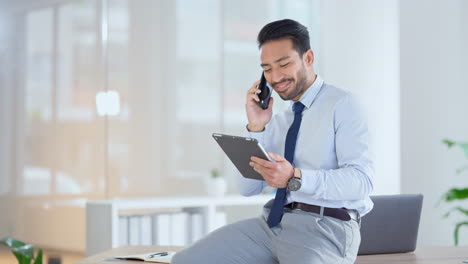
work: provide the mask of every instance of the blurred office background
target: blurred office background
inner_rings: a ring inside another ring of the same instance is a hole
[[[282,18],[294,18],[309,27],[312,47],[316,55],[315,69],[328,82],[350,90],[358,96],[368,116],[376,159],[375,194],[422,193],[425,197],[418,245],[452,245],[452,228],[462,217],[441,218],[450,206],[438,203],[442,194],[451,187],[464,187],[468,182],[467,175],[456,175],[453,171],[465,162],[463,153],[448,150],[440,141],[446,137],[468,142],[468,85],[465,80],[468,67],[468,2],[463,0],[357,1],[283,0],[135,0],[0,0],[0,237],[10,235],[47,248],[80,253],[85,250],[85,204],[87,200],[135,197],[198,196],[206,194],[205,182],[213,168],[219,168],[228,181],[228,193],[236,194],[236,186],[231,164],[210,136],[214,132],[242,135],[246,122],[244,110],[245,91],[260,77],[259,52],[256,43],[256,34],[268,22]],[[257,215],[257,208],[235,211],[229,221]],[[275,111],[280,111],[289,105],[276,97]],[[462,230],[461,244],[468,245],[468,230]]]

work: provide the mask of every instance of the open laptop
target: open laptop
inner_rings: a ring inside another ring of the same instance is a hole
[[[411,252],[415,250],[422,206],[423,197],[420,193],[415,195],[396,195],[370,196],[374,204],[374,208],[361,219],[361,244],[357,255],[397,253]]]

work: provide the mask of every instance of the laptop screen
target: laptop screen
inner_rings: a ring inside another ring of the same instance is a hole
[[[423,196],[419,194],[415,195],[396,195],[370,196],[374,204],[374,208],[361,219],[361,244],[357,255],[396,253],[402,253],[414,251],[416,247],[419,224],[422,206]]]

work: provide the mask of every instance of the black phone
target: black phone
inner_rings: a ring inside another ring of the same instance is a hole
[[[260,98],[259,104],[262,108],[263,109],[267,109],[269,104],[270,96],[271,98],[272,89],[269,88],[267,84],[266,77],[265,79],[264,73],[262,73],[260,85],[259,83],[258,88],[261,92],[258,94],[259,100]]]

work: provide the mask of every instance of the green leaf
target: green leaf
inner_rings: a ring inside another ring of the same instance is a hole
[[[16,252],[13,252],[14,255],[18,261],[18,264],[30,264],[31,259],[29,259],[21,254]]]
[[[12,251],[15,256],[20,264],[30,264],[34,254],[34,249],[32,245],[24,245],[24,246],[16,248],[15,247]]]
[[[466,222],[461,222],[457,223],[457,224],[454,231],[454,241],[456,246],[458,245],[459,241],[459,231],[460,227],[464,225],[468,225],[468,222],[464,221]]]
[[[453,211],[457,211],[467,216],[468,216],[468,210],[461,207],[455,207],[451,209],[450,208],[450,212],[449,210],[446,214],[445,213],[443,217],[445,218],[449,216]]]
[[[43,253],[42,249],[39,249],[38,253],[35,259],[34,264],[42,264],[42,259]]]
[[[468,158],[468,143],[466,142],[459,142],[447,139],[445,139],[441,141],[445,144],[450,148],[454,146],[458,146],[459,147],[463,150],[466,157]]]
[[[468,165],[466,165],[460,168],[456,169],[456,173],[459,174],[461,174],[463,171],[468,170]]]
[[[2,244],[11,248],[16,248],[21,247],[25,245],[27,245],[23,242],[18,240],[16,240],[10,237],[6,237],[1,240],[0,239],[0,244]]]
[[[468,198],[468,188],[460,189],[452,188],[443,195],[443,198],[448,202],[456,200],[462,200]]]
[[[24,256],[29,257],[27,258],[33,259],[34,257],[34,249],[32,245],[28,244],[21,247],[15,248],[11,251],[13,252],[21,254]]]
[[[442,142],[448,146],[450,149],[453,145],[457,144],[453,141],[448,139],[444,139]]]
[[[466,157],[468,157],[468,143],[459,143],[458,146],[463,149],[464,152]]]

